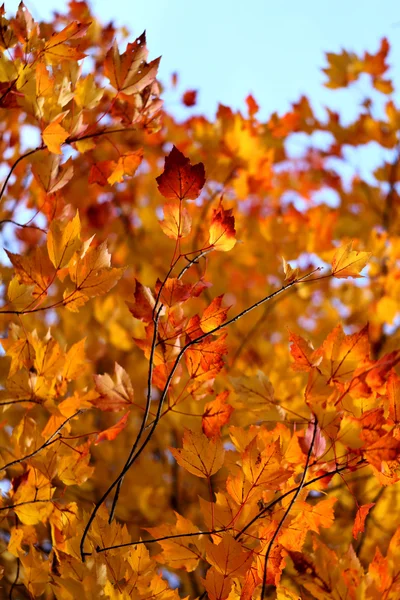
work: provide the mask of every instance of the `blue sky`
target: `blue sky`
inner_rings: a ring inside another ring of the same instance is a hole
[[[136,36],[146,29],[151,58],[162,54],[160,77],[162,81],[168,81],[172,72],[177,71],[180,77],[180,91],[191,88],[200,90],[197,110],[212,116],[219,101],[239,109],[244,107],[244,99],[249,92],[253,93],[262,110],[261,115],[266,118],[274,111],[282,113],[302,94],[308,95],[316,108],[327,104],[340,109],[350,117],[357,101],[363,98],[363,86],[357,86],[349,92],[333,92],[322,87],[324,76],[320,68],[325,65],[324,51],[339,51],[341,47],[359,52],[366,50],[376,52],[381,36],[387,36],[392,44],[390,62],[399,65],[393,74],[400,88],[400,2],[395,0],[336,0],[332,3],[321,0],[245,0],[204,0],[197,2],[190,0],[130,0],[94,0],[91,4],[96,15],[104,22],[111,20],[127,27]],[[52,11],[66,5],[65,0],[27,0],[26,5],[35,18],[50,18]],[[180,107],[178,94],[166,96],[168,108],[180,115],[191,114],[189,110]],[[16,11],[18,0],[5,0],[7,12]]]

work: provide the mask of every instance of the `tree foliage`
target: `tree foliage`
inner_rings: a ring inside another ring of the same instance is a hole
[[[375,599],[400,597],[399,571],[400,349],[400,201],[400,116],[388,72],[389,43],[384,39],[375,54],[327,53],[326,86],[333,89],[354,86],[361,77],[368,89],[354,119],[346,121],[331,109],[318,116],[304,96],[285,114],[259,121],[257,101],[249,95],[245,114],[220,105],[214,120],[197,115],[180,122],[163,110],[157,71],[160,60],[149,55],[144,34],[123,46],[124,32],[100,24],[85,2],[70,1],[67,14],[55,14],[52,23],[35,23],[24,4],[10,20],[0,8],[0,138],[1,156],[0,223],[7,255],[2,262],[0,433],[1,477],[1,597],[17,598],[141,600],[207,597],[211,600],[264,598]],[[373,171],[349,169],[349,154],[372,146],[380,165]],[[186,107],[196,104],[196,91],[179,92]],[[296,157],[289,153],[290,143],[306,139]]]

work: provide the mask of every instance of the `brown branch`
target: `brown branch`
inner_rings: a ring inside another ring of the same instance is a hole
[[[232,529],[228,527],[223,529],[207,531],[202,531],[189,533],[168,535],[163,537],[146,540],[137,540],[132,542],[120,544],[112,546],[100,548],[100,546],[96,546],[96,552],[99,553],[111,550],[120,548],[129,547],[133,545],[138,545],[152,543],[157,543],[168,540],[173,539],[192,537],[203,535],[211,535],[221,533],[223,533]]]
[[[29,228],[38,230],[44,233],[47,233],[46,230],[40,227],[33,224],[25,224],[19,223],[11,219],[5,219],[0,221],[0,227],[4,224],[9,223],[21,228]]]
[[[318,424],[317,418],[314,416],[314,426],[313,433],[304,468],[300,483],[281,519],[270,541],[265,555],[263,573],[263,578],[261,596],[261,600],[262,600],[266,597],[267,575],[268,560],[276,539],[284,523],[304,485],[312,452],[314,447]]]
[[[45,448],[50,445],[59,440],[54,438],[60,434],[60,432],[68,422],[78,415],[84,411],[79,410],[78,411],[66,419],[56,430],[41,446],[31,453],[19,459],[12,461],[1,467],[0,466],[0,471],[5,470],[16,464],[23,462],[30,459],[36,455]]]
[[[158,306],[164,286],[166,282],[180,258],[180,255],[171,266],[159,289],[153,310],[153,322],[154,326],[153,335],[149,359],[149,364],[147,385],[146,402],[141,424],[138,432],[127,459],[124,466],[129,464],[137,448],[146,426],[150,412],[152,383],[154,364],[154,356],[157,344],[158,328],[159,319],[163,308],[164,307],[162,303]],[[121,488],[123,481],[123,476],[117,485],[110,512],[109,523],[113,520],[120,493]],[[200,259],[206,252],[200,251],[200,253],[188,262],[178,275],[177,280],[181,279],[188,269]]]
[[[21,161],[29,156],[34,154],[39,151],[45,148],[45,147],[46,146],[42,145],[34,149],[29,151],[22,155],[17,159],[16,160],[11,167],[7,175],[2,187],[0,191],[0,202],[3,196],[9,180],[13,172],[17,166]]]
[[[176,370],[181,360],[188,349],[227,327],[266,302],[271,300],[288,289],[295,285],[303,282],[321,268],[318,268],[299,278],[294,280],[271,293],[239,313],[234,317],[216,327],[212,330],[187,343],[179,352],[168,376],[163,390],[160,397],[158,407],[154,421],[146,438],[136,453],[130,452],[131,460],[127,460],[119,475],[115,479],[97,502],[92,512],[86,525],[81,539],[80,546],[81,558],[84,563],[86,554],[84,550],[84,543],[91,525],[100,507],[112,491],[124,477],[134,463],[139,457],[151,439],[161,417],[163,405]],[[136,448],[139,443],[137,438],[134,443]]]

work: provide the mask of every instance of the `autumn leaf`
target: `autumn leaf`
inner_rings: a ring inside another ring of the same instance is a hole
[[[292,368],[296,371],[309,371],[314,367],[318,366],[322,359],[314,349],[311,343],[296,334],[289,332],[290,352],[294,361]]]
[[[119,183],[123,181],[125,176],[133,176],[141,163],[143,158],[143,150],[141,149],[136,151],[122,155],[119,158],[116,167],[108,177],[107,182],[111,185],[118,182]]]
[[[235,219],[232,215],[232,209],[224,210],[221,202],[217,209],[213,209],[213,215],[209,231],[210,231],[209,243],[215,250],[224,251],[228,251],[232,249],[236,243]]]
[[[197,568],[203,552],[204,541],[201,535],[191,535],[187,538],[187,534],[196,534],[199,530],[190,520],[175,512],[176,524],[163,524],[157,527],[146,528],[154,538],[162,538],[175,535],[177,537],[173,539],[160,540],[160,544],[164,552],[158,556],[158,560],[162,563],[191,572]],[[182,537],[179,537],[180,533]]]
[[[127,412],[115,424],[103,431],[97,435],[95,443],[96,445],[104,441],[112,441],[120,434],[122,430],[126,427],[129,416],[129,412]]]
[[[332,262],[332,274],[337,278],[345,278],[349,277],[358,278],[363,276],[359,274],[367,264],[372,254],[368,252],[359,252],[352,250],[353,242],[342,245],[335,253]]]
[[[363,505],[358,508],[355,520],[353,527],[352,532],[354,539],[357,539],[359,533],[364,532],[365,528],[365,521],[372,507],[375,506],[375,503],[369,503],[364,505]]]
[[[47,246],[50,259],[57,270],[67,267],[75,252],[77,252],[81,245],[80,235],[81,227],[78,210],[75,216],[71,221],[67,222],[60,220],[52,220],[47,237]]]
[[[129,43],[124,53],[120,55],[116,41],[107,54],[104,63],[104,71],[112,86],[117,90],[127,95],[131,95],[140,92],[154,81],[157,74],[160,58],[147,63],[148,51],[146,45],[146,39],[145,32],[132,43]]]
[[[150,289],[148,287],[144,286],[137,280],[135,280],[134,302],[127,302],[127,305],[132,315],[136,318],[146,323],[150,323],[153,319],[153,310],[155,306],[155,299],[152,294]]]
[[[189,158],[185,157],[174,145],[171,152],[165,159],[164,172],[156,178],[160,192],[166,199],[181,200],[197,199],[205,183],[205,174],[203,162],[192,166]]]
[[[185,208],[180,205],[174,204],[167,204],[163,206],[164,218],[160,223],[162,231],[171,239],[180,239],[186,237],[190,234],[192,221],[189,212]]]
[[[244,550],[241,544],[237,541],[228,533],[224,533],[218,545],[214,544],[210,542],[206,543],[207,561],[220,573],[225,576],[236,577],[245,573],[251,564],[252,558],[252,552]]]
[[[289,283],[297,279],[299,275],[299,269],[297,268],[293,269],[289,263],[282,257],[283,268],[285,277],[285,281]]]
[[[72,160],[70,157],[65,163],[61,164],[61,156],[50,153],[47,149],[32,157],[32,172],[36,180],[43,190],[49,194],[54,193],[60,190],[72,179],[74,171],[73,170]]]
[[[224,295],[223,294],[215,298],[214,298],[210,305],[204,311],[200,321],[200,327],[205,334],[210,332],[222,324],[226,319],[227,313],[230,307],[223,307],[222,303]]]
[[[55,154],[62,154],[61,146],[69,136],[69,134],[60,124],[64,117],[65,113],[60,114],[42,131],[42,136],[44,144],[46,145],[49,151]]]
[[[201,478],[209,478],[221,468],[224,458],[224,452],[222,442],[218,439],[208,439],[203,433],[195,434],[186,428],[183,439],[183,449],[168,448],[180,466],[184,468],[189,472]]]
[[[214,400],[206,404],[204,408],[204,413],[202,419],[202,425],[203,433],[209,438],[213,438],[221,435],[221,430],[224,425],[229,422],[229,421],[234,409],[231,405],[227,403],[229,392],[226,391],[218,394]]]
[[[99,393],[100,397],[93,400],[93,404],[102,410],[109,411],[119,411],[124,409],[133,403],[134,397],[134,390],[129,376],[125,370],[117,363],[115,363],[115,375],[113,380],[108,374],[100,375],[94,375],[96,389]]]
[[[182,98],[182,102],[185,106],[190,107],[194,106],[196,104],[197,98],[197,90],[188,90],[183,94]]]

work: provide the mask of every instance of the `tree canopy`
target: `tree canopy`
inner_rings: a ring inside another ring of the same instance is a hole
[[[260,121],[256,99],[249,94],[244,112],[220,105],[214,120],[197,114],[181,122],[162,107],[163,88],[157,79],[159,60],[147,47],[145,33],[133,41],[111,24],[102,25],[85,2],[71,0],[66,13],[55,13],[51,23],[36,23],[23,3],[12,19],[0,7],[0,226],[5,254],[1,262],[0,453],[1,464],[0,587],[4,598],[56,599],[163,600],[206,598],[211,600],[382,599],[400,598],[400,198],[400,110],[388,72],[389,41],[383,39],[378,49],[359,55],[346,51],[327,54],[326,86],[333,90],[363,84],[364,94],[352,121],[329,109],[317,117],[310,98],[300,97],[288,112]],[[372,172],[351,166],[348,149],[372,148],[380,165]],[[181,90],[176,76],[171,82],[187,107],[197,104],[195,90]],[[288,146],[301,135],[300,152],[293,158]]]

